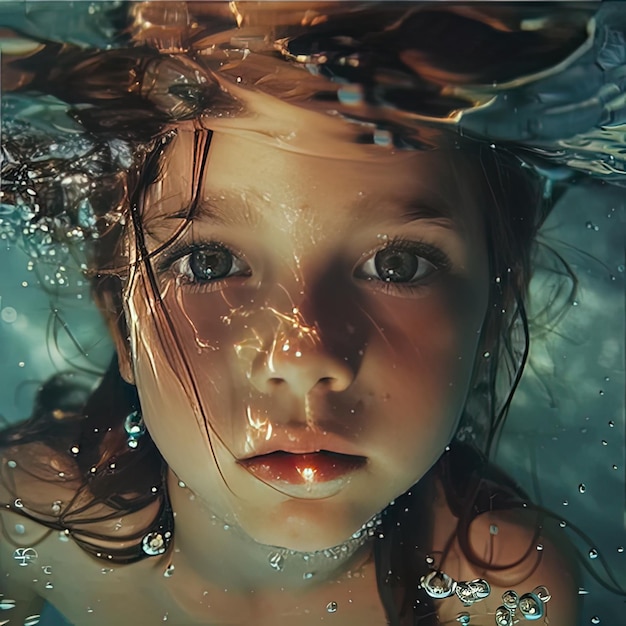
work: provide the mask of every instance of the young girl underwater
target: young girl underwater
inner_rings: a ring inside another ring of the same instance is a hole
[[[557,523],[531,502],[513,482],[487,460],[523,367],[527,346],[526,298],[535,235],[549,209],[542,178],[509,149],[459,135],[452,125],[432,123],[435,110],[454,112],[460,101],[417,80],[396,90],[398,58],[410,67],[444,71],[418,49],[392,49],[383,34],[426,36],[487,27],[483,14],[435,7],[267,3],[142,3],[126,8],[128,44],[100,52],[50,43],[10,66],[7,90],[50,94],[71,105],[73,118],[92,143],[77,158],[37,160],[22,125],[6,137],[6,192],[16,205],[36,194],[35,224],[43,224],[62,246],[78,236],[88,253],[87,273],[116,347],[116,357],[94,391],[81,389],[70,374],[60,374],[41,386],[32,419],[1,432],[2,592],[9,624],[35,623],[44,601],[52,604],[74,624],[319,624],[510,624],[527,621],[569,626],[576,621],[578,576]],[[530,39],[526,70],[539,69],[539,50],[556,62],[579,45],[583,10],[552,50],[548,39]],[[366,85],[359,74],[366,61],[377,68],[377,84]],[[378,34],[357,47],[356,35],[376,22]],[[369,95],[382,92],[393,107],[380,106]]]

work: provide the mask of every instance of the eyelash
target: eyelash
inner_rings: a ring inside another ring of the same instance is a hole
[[[439,248],[423,241],[405,239],[401,237],[394,237],[386,242],[384,246],[372,250],[368,253],[365,261],[360,260],[355,273],[368,262],[374,259],[377,254],[389,249],[405,251],[413,254],[417,257],[425,260],[435,268],[425,276],[410,282],[396,282],[370,278],[364,276],[359,278],[366,281],[385,293],[400,292],[413,292],[421,289],[426,286],[435,275],[441,275],[450,272],[452,268],[452,264],[448,255]]]
[[[221,248],[230,253],[234,260],[240,260],[244,257],[234,251],[227,245],[215,240],[209,240],[205,241],[197,241],[192,243],[178,242],[174,243],[157,263],[157,270],[159,273],[168,272],[188,288],[191,289],[205,290],[219,284],[225,279],[237,276],[237,274],[226,276],[222,278],[202,280],[190,276],[174,267],[176,263],[185,260],[189,263],[192,254],[197,251],[203,251],[212,247]],[[244,274],[244,276],[250,276],[249,272]],[[187,271],[191,271],[189,267]],[[239,276],[243,275],[239,272]]]
[[[450,271],[451,265],[449,257],[439,248],[419,240],[409,240],[397,237],[386,242],[384,246],[371,250],[367,255],[365,260],[361,259],[353,272],[355,277],[368,283],[385,292],[413,291],[424,287],[434,274],[444,274]],[[435,268],[425,276],[412,281],[402,282],[387,281],[365,276],[358,276],[358,271],[368,262],[374,260],[376,255],[390,249],[409,252],[417,257],[425,260]],[[235,274],[212,280],[208,279],[203,281],[192,277],[174,268],[176,263],[187,258],[188,262],[194,252],[207,249],[213,246],[222,248],[230,253],[234,260],[241,260],[243,256],[233,251],[229,246],[214,240],[209,240],[190,243],[176,242],[172,246],[157,263],[158,273],[169,272],[189,288],[205,289],[220,283],[228,278],[239,276],[249,276],[251,272]]]

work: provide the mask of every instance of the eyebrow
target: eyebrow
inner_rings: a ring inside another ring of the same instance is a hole
[[[218,190],[200,200],[195,206],[187,205],[172,213],[162,216],[164,220],[177,219],[204,219],[223,224],[238,224],[245,222],[256,224],[259,220],[259,212],[254,207],[266,202],[259,193],[253,190],[247,189],[237,193],[227,190]]]
[[[236,193],[230,190],[217,190],[199,201],[192,212],[191,203],[172,213],[162,216],[163,220],[205,219],[224,225],[237,225],[245,222],[254,225],[259,223],[262,213],[258,208],[269,201],[257,190],[247,189]],[[350,208],[356,216],[371,214],[375,215],[379,214],[381,204],[394,205],[401,208],[396,217],[404,223],[422,220],[429,220],[444,228],[459,229],[461,225],[458,219],[454,218],[452,210],[438,202],[433,202],[431,198],[427,198],[423,201],[405,197],[368,198],[365,202],[361,200]]]

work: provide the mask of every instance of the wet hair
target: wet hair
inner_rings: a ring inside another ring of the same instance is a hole
[[[465,154],[475,165],[485,201],[483,217],[490,268],[490,303],[481,343],[490,356],[478,355],[473,384],[457,437],[428,475],[384,511],[381,537],[374,544],[380,594],[391,623],[438,623],[433,605],[418,589],[419,578],[431,567],[424,558],[429,554],[430,520],[422,514],[437,480],[442,484],[450,508],[459,519],[456,536],[469,561],[490,568],[473,550],[468,538],[470,522],[483,511],[521,506],[529,501],[516,484],[488,462],[522,371],[528,349],[528,322],[524,306],[530,277],[535,236],[550,207],[542,177],[508,145],[492,145],[424,124],[404,128],[397,122],[376,119],[372,124],[390,133],[401,149],[431,149],[444,145]],[[74,373],[59,373],[41,386],[31,419],[0,432],[0,445],[4,450],[0,479],[21,504],[7,503],[10,509],[69,535],[87,551],[109,561],[130,562],[146,556],[140,551],[142,537],[170,514],[164,480],[165,462],[147,433],[135,449],[128,449],[123,419],[139,406],[136,390],[123,381],[114,358],[95,392],[77,383]],[[106,185],[89,195],[94,224],[88,232],[90,255],[88,274],[92,281],[93,294],[105,316],[123,338],[128,335],[123,310],[123,283],[129,271],[124,238],[131,223],[139,259],[152,277],[150,261],[141,237],[142,208],[147,189],[161,177],[163,158],[178,123],[196,119],[209,109],[212,115],[242,115],[242,105],[211,82],[181,81],[175,89],[160,89],[162,76],[194,74],[195,64],[184,56],[171,57],[150,47],[94,52],[52,46],[22,63],[22,71],[34,74],[29,89],[59,96],[74,106],[72,113],[90,137],[101,158]],[[59,235],[79,222],[67,200],[59,204],[53,181],[58,171],[52,171],[43,181],[37,220],[57,220]],[[20,490],[20,476],[71,489],[75,496],[56,508]],[[211,131],[200,127],[196,131],[194,170],[200,173],[193,185],[197,190],[210,145]],[[111,520],[149,510],[149,514],[122,542],[110,530]],[[112,144],[117,140],[133,148],[133,159],[123,168],[114,162]],[[132,88],[139,75],[151,78],[151,89]],[[6,463],[12,456],[19,457],[18,467],[8,471]],[[162,304],[157,296],[154,314],[163,316]],[[362,141],[374,141],[375,131],[368,130]],[[307,42],[294,40],[294,50]],[[28,148],[15,144],[16,153]],[[444,555],[430,555],[439,563]],[[280,84],[270,88],[280,93]]]

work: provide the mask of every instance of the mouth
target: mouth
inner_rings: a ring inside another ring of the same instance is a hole
[[[328,491],[323,487],[330,487],[333,482],[338,489],[345,484],[352,473],[365,466],[367,461],[366,457],[332,452],[324,450],[308,453],[291,453],[280,450],[271,453],[240,460],[240,464],[256,477],[264,482],[274,485],[283,490],[287,487],[295,488],[299,491],[303,488],[305,493],[313,494],[314,491]]]

